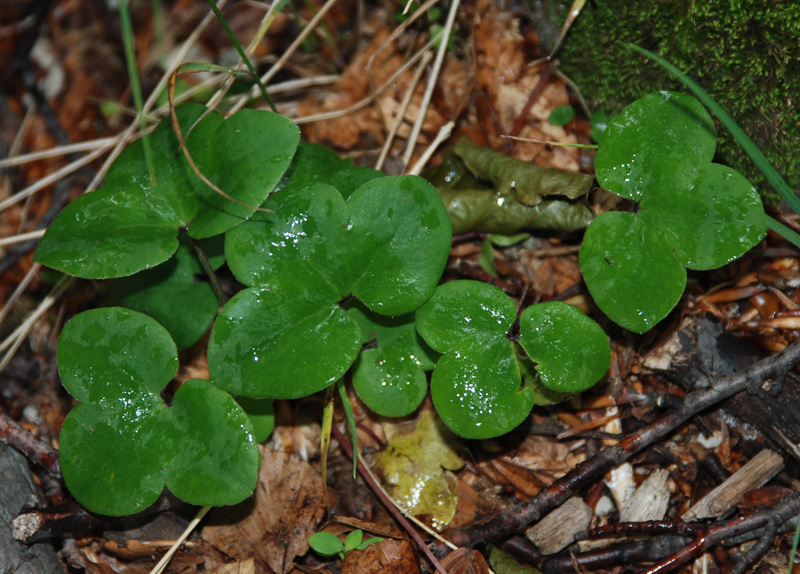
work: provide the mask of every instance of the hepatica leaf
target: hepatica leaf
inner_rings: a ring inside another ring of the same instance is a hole
[[[65,482],[78,501],[91,511],[109,515],[128,515],[139,511],[154,503],[166,484],[177,496],[194,505],[236,504],[251,494],[256,482],[259,459],[248,417],[229,395],[208,381],[195,380],[185,383],[175,394],[172,408],[167,407],[160,395],[177,370],[177,350],[166,330],[150,317],[127,309],[113,307],[86,311],[66,323],[59,341],[58,368],[65,387],[80,402],[64,420],[60,438],[60,459]]]
[[[299,128],[280,115],[264,111],[242,110],[226,120],[214,111],[202,118],[207,108],[196,104],[186,104],[178,109],[179,122],[189,150],[200,171],[226,193],[250,207],[245,207],[221,196],[199,179],[183,156],[169,119],[163,121],[150,137],[154,158],[155,186],[149,178],[141,142],[132,143],[113,164],[105,180],[105,188],[83,196],[68,206],[53,222],[39,244],[35,257],[37,261],[75,276],[89,278],[123,277],[164,262],[176,251],[178,228],[187,228],[191,237],[204,238],[219,234],[247,219],[264,200],[289,166],[299,140]]]
[[[421,403],[427,392],[427,379],[424,372],[433,369],[437,355],[421,338],[416,330],[413,313],[394,317],[386,317],[373,312],[357,301],[352,301],[347,304],[348,315],[355,320],[361,331],[361,342],[373,344],[360,353],[353,367],[353,385],[359,396],[370,409],[383,416],[400,417],[412,413]]]
[[[636,213],[605,213],[596,218],[586,233],[580,254],[580,266],[588,288],[599,307],[614,321],[632,331],[644,333],[666,316],[679,300],[686,282],[686,268],[701,270],[716,268],[736,259],[759,242],[765,236],[765,223],[762,204],[756,190],[741,174],[730,168],[712,163],[716,139],[712,120],[701,104],[691,96],[675,92],[659,92],[637,100],[611,121],[601,140],[595,162],[598,182],[606,189],[637,202]]]
[[[283,176],[276,189],[280,189],[295,184],[325,183],[337,189],[344,198],[348,199],[356,189],[365,183],[373,179],[386,176],[382,172],[366,167],[352,166],[352,159],[342,159],[333,150],[323,145],[305,142],[301,142],[289,168]]]
[[[346,371],[358,355],[362,340],[358,324],[338,305],[346,296],[354,295],[375,313],[394,316],[413,311],[429,297],[442,273],[450,246],[451,233],[447,214],[434,189],[422,178],[405,176],[376,178],[358,188],[346,202],[338,191],[323,183],[293,184],[272,195],[264,206],[274,213],[260,213],[226,234],[226,257],[233,274],[249,288],[235,296],[223,309],[213,328],[209,348],[209,367],[213,377],[234,394],[255,397],[294,398],[308,395],[329,386]]]
[[[523,386],[514,344],[507,335],[516,317],[515,303],[497,287],[475,281],[455,281],[438,287],[429,301],[416,312],[417,329],[428,344],[442,355],[434,369],[431,382],[431,394],[438,412],[450,429],[466,438],[489,438],[509,432],[527,417],[535,401],[534,389]],[[607,341],[596,324],[577,310],[556,304],[542,304],[528,308],[521,317],[520,334],[521,345],[537,363],[541,382],[549,388],[561,392],[578,392],[596,383],[608,368],[610,353]]]

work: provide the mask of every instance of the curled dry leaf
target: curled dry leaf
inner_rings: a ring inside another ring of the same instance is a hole
[[[315,532],[325,513],[322,481],[319,472],[298,457],[259,446],[262,459],[255,495],[239,505],[215,509],[210,513],[208,524],[202,529],[202,536],[206,544],[227,558],[239,561],[255,558],[257,562],[264,562],[277,574],[282,574],[291,570],[295,556],[305,554],[309,549],[307,542],[310,535]],[[222,565],[222,561],[205,565],[209,568]]]

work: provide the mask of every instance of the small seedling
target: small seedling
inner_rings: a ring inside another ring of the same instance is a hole
[[[377,537],[373,537],[363,541],[363,531],[359,529],[350,532],[347,536],[344,543],[338,537],[331,533],[327,532],[318,532],[310,536],[308,542],[309,546],[317,553],[323,556],[339,556],[343,561],[349,553],[354,550],[362,550],[374,543],[382,542],[385,538]]]

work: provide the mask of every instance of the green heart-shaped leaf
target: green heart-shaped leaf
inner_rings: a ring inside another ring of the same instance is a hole
[[[712,161],[716,146],[716,134],[713,121],[702,105],[693,97],[677,92],[664,91],[648,95],[631,104],[610,121],[602,137],[595,160],[595,170],[597,179],[604,188],[623,197],[638,201],[648,192],[650,187],[661,184],[671,188],[682,187],[695,168]]]
[[[683,293],[686,281],[686,271],[663,240],[645,230],[640,218],[633,214],[616,212],[607,212],[598,217],[587,230],[579,256],[580,267],[588,288],[601,310],[621,326],[635,332],[644,333],[666,316],[679,300]]]
[[[595,385],[608,370],[610,362],[610,349],[607,338],[600,326],[574,307],[562,302],[547,302],[528,307],[522,314],[520,320],[520,343],[530,358],[538,364],[536,368],[543,384],[548,388],[562,393],[577,393]]]
[[[260,459],[252,434],[252,427],[247,415],[231,396],[206,380],[194,379],[184,383],[176,393],[170,411],[176,437],[181,437],[179,445],[172,456],[165,460],[164,477],[167,487],[178,497],[191,504],[209,506],[231,505],[240,502],[252,494],[256,484]]]
[[[363,343],[373,343],[373,347],[362,350],[354,365],[353,374],[353,384],[359,396],[370,409],[383,416],[400,417],[410,414],[420,405],[427,392],[427,382],[425,371],[433,369],[436,353],[422,341],[416,330],[413,315],[409,314],[396,317],[385,317],[372,312],[359,303],[354,302],[348,305],[347,311],[360,327]]]
[[[450,228],[447,214],[432,186],[420,178],[405,176],[372,180],[358,189],[346,203],[335,189],[322,183],[292,185],[272,195],[264,206],[273,213],[260,214],[226,234],[226,255],[230,268],[239,280],[252,287],[233,298],[224,308],[213,329],[209,347],[209,363],[212,376],[234,394],[256,397],[294,398],[307,395],[331,385],[353,363],[362,342],[358,326],[337,304],[352,293],[375,312],[397,316],[415,309],[431,294],[444,268],[450,244]]]
[[[314,292],[315,283],[288,294],[252,288],[242,291],[229,301],[219,315],[212,331],[208,352],[209,369],[213,379],[229,392],[249,397],[300,398],[326,388],[344,374],[355,359],[360,348],[360,332],[357,325],[331,298],[329,292]]]
[[[234,504],[249,496],[254,488],[259,459],[248,417],[230,396],[205,381],[190,381],[175,394],[173,409],[167,408],[160,395],[177,371],[177,350],[167,331],[149,316],[122,308],[105,308],[84,312],[66,323],[59,341],[58,367],[66,388],[83,403],[76,406],[65,419],[60,438],[60,459],[65,482],[78,501],[91,511],[111,515],[125,515],[137,512],[152,504],[161,493],[166,482],[177,495],[194,504],[203,505]]]
[[[443,355],[436,364],[431,381],[431,394],[438,413],[447,426],[461,436],[468,438],[487,438],[503,434],[513,429],[526,418],[533,404],[534,394],[527,389],[521,389],[521,378],[512,343],[505,335],[516,317],[515,305],[512,300],[497,287],[474,281],[456,281],[440,286],[428,302],[416,312],[417,329],[428,344]]]
[[[369,181],[386,175],[379,171],[364,167],[352,166],[352,159],[343,159],[327,146],[305,142],[301,142],[298,147],[290,166],[277,186],[277,190],[296,184],[326,183],[337,189],[344,198],[348,199],[357,188]]]
[[[59,338],[57,362],[62,382],[69,393],[79,401],[87,403],[121,399],[129,393],[149,392],[158,395],[178,370],[177,348],[167,331],[154,320],[130,310],[116,307],[89,310],[76,316],[65,325]]]
[[[637,100],[611,121],[601,141],[596,158],[596,171],[599,183],[608,190],[638,202],[636,213],[605,213],[596,218],[586,233],[580,253],[580,266],[588,288],[599,307],[615,322],[635,332],[646,332],[667,315],[680,299],[686,283],[686,268],[702,270],[721,266],[742,255],[765,236],[765,222],[760,197],[751,184],[735,170],[711,162],[716,138],[711,119],[698,101],[688,95],[672,92],[661,92]]]
[[[163,221],[158,213],[152,209],[139,190],[128,188],[120,190],[104,188],[82,196],[65,207],[51,224],[38,244],[34,260],[49,267],[63,271],[74,276],[91,279],[128,276],[141,270],[153,267],[167,260],[178,247],[177,228],[173,223]]]
[[[121,516],[139,512],[156,501],[165,486],[161,468],[166,456],[175,451],[174,437],[168,432],[170,425],[168,408],[157,395],[138,389],[115,401],[102,401],[98,404],[78,404],[67,416],[61,428],[59,457],[63,476],[67,487],[74,497],[90,511],[111,516]]]

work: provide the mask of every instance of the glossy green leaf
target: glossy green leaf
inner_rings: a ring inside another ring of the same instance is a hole
[[[386,315],[400,315],[414,309],[430,296],[444,268],[450,245],[450,228],[447,215],[434,189],[421,178],[406,176],[374,179],[358,189],[346,203],[336,189],[321,183],[291,185],[272,195],[264,205],[273,213],[260,214],[226,234],[226,253],[229,266],[238,279],[252,288],[235,296],[223,310],[212,331],[209,349],[211,375],[232,393],[255,397],[294,398],[310,394],[331,385],[353,363],[361,344],[360,329],[337,304],[352,293],[374,311]]]
[[[160,471],[166,457],[176,449],[175,438],[168,432],[170,425],[168,408],[157,395],[141,389],[137,389],[116,400],[104,400],[97,404],[78,404],[67,416],[61,428],[59,458],[66,486],[74,497],[91,512],[114,516],[121,516],[136,513],[154,503],[164,489],[164,480]]]
[[[475,281],[456,281],[440,286],[428,302],[416,312],[417,329],[428,344],[443,355],[436,364],[431,381],[431,394],[438,413],[450,429],[466,438],[487,438],[503,434],[513,429],[527,417],[533,404],[533,393],[526,389],[521,389],[521,377],[512,343],[505,335],[517,316],[514,302],[497,287]]]
[[[178,247],[178,228],[171,223],[163,221],[149,205],[140,191],[129,188],[119,190],[105,188],[82,196],[65,207],[49,227],[39,243],[34,257],[35,261],[77,277],[94,279],[101,278],[124,277],[167,261]]]
[[[701,104],[691,96],[677,92],[659,92],[645,96],[627,107],[611,121],[601,140],[595,160],[595,169],[597,178],[604,189],[638,202],[653,185],[672,189],[686,186],[695,168],[710,162],[713,158],[716,146],[716,133],[712,120]]]
[[[360,332],[357,325],[331,298],[328,292],[313,292],[314,285],[308,285],[306,291],[289,293],[251,288],[241,292],[229,301],[219,315],[212,331],[208,353],[209,368],[212,377],[223,388],[234,394],[251,397],[298,398],[310,395],[331,385],[351,366],[360,349]]]
[[[299,130],[291,121],[270,112],[243,110],[224,120],[219,114],[210,113],[195,123],[206,110],[203,106],[188,104],[179,108],[178,113],[187,148],[201,172],[225,192],[248,207],[244,207],[219,194],[200,180],[181,152],[169,118],[162,121],[150,139],[153,147],[155,184],[150,179],[141,142],[130,145],[113,164],[106,178],[106,188],[86,195],[69,205],[54,221],[41,241],[35,257],[37,261],[76,276],[90,278],[110,278],[123,277],[166,261],[176,249],[178,229],[187,227],[191,236],[203,239],[220,233],[246,220],[264,200],[288,167],[299,139]]]
[[[448,215],[433,187],[423,179],[415,176],[398,176],[375,179],[361,186],[347,201],[350,212],[350,248],[346,254],[353,279],[352,293],[374,311],[387,315],[399,315],[413,311],[429,298],[440,278],[448,257],[452,233]]]
[[[249,286],[290,291],[305,285],[313,285],[313,290],[326,294],[330,303],[339,300],[348,293],[351,277],[347,268],[342,269],[342,261],[346,256],[346,239],[348,220],[347,206],[337,190],[325,184],[312,184],[288,187],[272,195],[263,206],[274,213],[259,213],[249,222],[231,230],[226,236],[225,250],[229,267],[239,281]]]
[[[430,300],[416,312],[417,329],[425,341],[436,351],[442,353],[453,351],[478,351],[494,345],[498,338],[504,338],[516,318],[516,308],[514,302],[498,288],[487,284],[475,281],[460,280],[444,284],[437,288]]]
[[[275,421],[274,407],[272,399],[256,399],[240,396],[235,399],[247,415],[253,427],[253,435],[255,442],[259,443],[265,441],[270,435],[274,429]]]
[[[344,551],[344,545],[338,537],[331,533],[327,532],[317,532],[310,536],[308,542],[309,545],[314,551],[323,556],[334,556]]]
[[[675,246],[681,263],[690,269],[703,270],[716,268],[733,261],[760,241],[765,235],[764,213],[760,197],[753,185],[738,172],[726,166],[710,163],[697,169],[689,186],[676,189],[671,193],[648,193],[642,201],[640,212],[652,218],[651,225],[658,228],[665,238],[671,236],[670,244]]]
[[[168,330],[179,349],[185,349],[195,344],[210,327],[218,309],[219,303],[209,283],[197,280],[196,276],[205,274],[188,239],[182,237],[181,245],[170,260],[154,268],[129,277],[114,281],[109,287],[109,294],[114,301],[128,308],[150,315]]]
[[[289,120],[278,114],[266,111],[243,109],[227,119],[211,134],[206,144],[198,149],[193,157],[199,170],[222,190],[243,204],[235,203],[206,186],[198,190],[201,207],[188,230],[191,237],[204,238],[222,233],[249,218],[264,201],[288,168],[299,142],[299,128]]]
[[[58,368],[65,386],[82,403],[76,406],[65,419],[60,438],[60,459],[65,482],[76,499],[90,511],[111,515],[125,515],[141,511],[155,501],[167,483],[174,492],[191,503],[201,505],[234,504],[249,496],[254,488],[259,458],[252,437],[252,428],[245,414],[232,398],[206,381],[191,381],[177,392],[171,410],[163,401],[161,393],[177,371],[177,350],[167,331],[152,318],[137,312],[121,308],[102,308],[80,314],[66,324],[59,341]]]
[[[416,314],[417,329],[428,344],[442,355],[434,369],[431,381],[431,397],[442,420],[456,433],[467,438],[489,438],[509,432],[527,417],[535,401],[544,404],[565,398],[566,394],[586,389],[596,383],[608,369],[610,354],[608,342],[599,326],[577,310],[562,303],[540,304],[527,308],[520,318],[520,343],[536,366],[523,357],[518,358],[509,331],[516,316],[515,302],[497,287],[473,281],[455,281],[439,286],[431,298]]]
[[[175,394],[170,412],[174,426],[174,436],[181,439],[171,458],[164,459],[164,475],[167,487],[179,498],[191,504],[207,506],[231,505],[240,502],[251,495],[256,485],[260,457],[253,436],[253,429],[247,415],[229,394],[219,389],[209,381],[194,379],[184,383]]]
[[[450,216],[454,235],[472,231],[511,235],[521,230],[550,229],[569,231],[585,229],[594,216],[583,198],[572,200],[547,196],[535,205],[528,205],[520,200],[515,193],[503,193],[491,185],[480,180],[468,170],[463,160],[450,149],[444,152],[442,163],[422,174],[437,188]],[[586,190],[591,182],[588,178]]]
[[[344,198],[348,199],[357,188],[369,181],[385,175],[381,172],[370,168],[353,166],[352,159],[343,159],[327,146],[305,142],[301,142],[289,168],[282,178],[276,189],[280,189],[295,184],[325,183],[337,189]]]
[[[760,199],[752,185],[736,171],[710,162],[714,154],[715,136],[711,119],[697,100],[687,95],[673,92],[660,92],[635,101],[612,121],[600,144],[596,160],[597,179],[603,187],[638,202],[635,213],[605,213],[597,218],[586,233],[580,255],[580,265],[588,288],[599,307],[615,322],[635,332],[645,332],[667,315],[679,300],[686,282],[685,268],[708,269],[719,267],[742,255],[765,236],[765,221]]]
[[[547,122],[554,126],[563,126],[569,123],[575,117],[575,110],[570,106],[558,106],[551,111]]]
[[[577,393],[595,385],[608,370],[610,363],[610,349],[606,335],[599,325],[576,308],[562,302],[548,302],[530,306],[520,316],[520,344],[531,359],[538,364],[536,368],[544,385],[548,388],[563,393]]]
[[[184,156],[169,117],[160,123],[149,137],[155,174],[155,185],[152,185],[147,170],[142,139],[128,145],[108,170],[103,183],[106,188],[119,190],[136,189],[161,221],[177,227],[188,225],[198,212],[199,204],[197,194],[205,185],[194,172]],[[186,103],[176,108],[176,114],[188,149],[193,154],[208,141],[211,135],[225,120],[221,115],[195,103]]]
[[[580,268],[589,290],[600,309],[618,324],[634,332],[642,333],[650,329],[673,309],[684,292],[686,280],[686,271],[667,244],[655,234],[647,233],[639,217],[630,213],[610,212],[602,215],[595,220],[586,232],[579,256]]]
[[[593,113],[591,119],[591,127],[590,136],[594,142],[599,142],[608,126],[608,124],[611,118],[609,114],[602,110],[600,110]]]
[[[167,331],[155,321],[139,313],[126,309],[113,307],[90,310],[73,317],[64,327],[59,338],[57,359],[60,376],[64,386],[71,395],[82,402],[96,402],[120,399],[130,393],[149,392],[157,395],[178,370],[177,349]]]
[[[362,343],[372,343],[360,353],[353,367],[353,384],[360,398],[370,409],[383,416],[399,417],[409,415],[420,405],[426,394],[428,386],[425,371],[433,369],[437,355],[421,338],[415,328],[414,316],[410,314],[394,317],[386,317],[372,312],[358,302],[348,304],[347,313],[358,323],[362,336]]]
[[[455,351],[444,354],[435,367],[431,382],[431,396],[438,413],[449,428],[462,437],[473,439],[482,439],[495,437],[511,431],[527,418],[533,405],[534,396],[530,390],[521,388],[521,377],[514,351],[513,344],[509,341],[496,340],[495,344],[477,352],[461,352]]]

